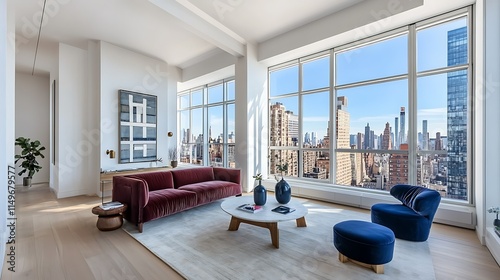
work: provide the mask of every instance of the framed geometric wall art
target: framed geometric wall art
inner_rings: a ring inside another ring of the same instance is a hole
[[[119,90],[120,107],[119,114],[120,125],[119,134],[120,149],[119,158],[119,163],[126,163],[156,161],[157,157],[157,96],[124,90]]]

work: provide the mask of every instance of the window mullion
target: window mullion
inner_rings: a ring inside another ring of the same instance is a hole
[[[409,184],[416,185],[418,181],[417,179],[418,171],[417,148],[418,150],[417,137],[417,98],[416,94],[417,80],[416,69],[417,65],[416,58],[416,32],[415,25],[410,25],[409,29],[408,44],[408,98],[409,114],[408,146],[409,150],[408,159],[408,180]]]
[[[336,59],[334,50],[332,49],[330,53],[330,106],[330,114],[329,118],[330,120],[328,130],[328,136],[330,140],[329,151],[329,158],[330,162],[329,167],[330,176],[329,181],[334,184],[336,181],[336,165],[332,163],[336,162],[336,154],[335,149],[337,144],[336,133],[334,132],[334,128],[336,125],[336,112],[337,108],[336,104],[337,96],[335,85],[336,85],[336,70],[335,63]]]
[[[303,164],[299,164],[304,162],[303,156],[304,154],[304,149],[303,151],[304,146],[303,131],[304,131],[303,126],[304,122],[303,121],[304,115],[303,113],[304,111],[302,107],[303,105],[303,96],[302,92],[303,88],[303,80],[302,82],[303,76],[303,63],[301,62],[299,63],[298,80],[299,93],[298,100],[298,108],[299,122],[298,141],[298,145],[299,149],[297,157],[297,168],[298,172],[297,177],[301,179],[303,172]]]

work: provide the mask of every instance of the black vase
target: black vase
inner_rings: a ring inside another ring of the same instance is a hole
[[[494,226],[496,227],[500,227],[500,219],[495,219],[494,222]]]
[[[287,204],[291,199],[291,188],[289,184],[282,178],[276,185],[275,188],[275,196],[278,203],[283,204]]]
[[[261,181],[259,179],[259,184],[255,187],[253,191],[254,201],[255,204],[260,206],[265,205],[265,204],[267,200],[267,192],[264,186],[261,185]]]

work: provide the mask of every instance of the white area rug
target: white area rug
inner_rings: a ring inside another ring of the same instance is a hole
[[[269,230],[242,223],[237,231],[228,231],[230,216],[220,209],[221,200],[167,217],[145,223],[143,233],[139,233],[134,225],[125,222],[123,229],[138,241],[187,279],[232,279],[389,279],[403,279],[407,280],[420,279],[428,280],[435,279],[432,261],[427,242],[412,242],[396,239],[393,261],[385,265],[385,274],[377,274],[367,268],[359,266],[350,262],[342,263],[338,261],[338,252],[333,244],[333,225],[343,220],[370,220],[369,215],[352,211],[315,204],[303,200],[309,212],[306,216],[307,227],[298,228],[294,220],[279,223],[280,249],[272,247]]]

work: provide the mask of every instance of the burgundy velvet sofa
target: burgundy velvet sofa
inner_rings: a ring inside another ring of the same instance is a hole
[[[125,219],[130,222],[135,223],[138,227],[139,232],[143,232],[143,223],[170,215],[224,198],[232,196],[238,196],[242,194],[241,179],[241,171],[238,169],[215,167],[199,167],[201,168],[177,169],[163,171],[121,176],[114,176],[113,181],[112,200],[121,202],[128,205],[127,209],[123,214]]]

